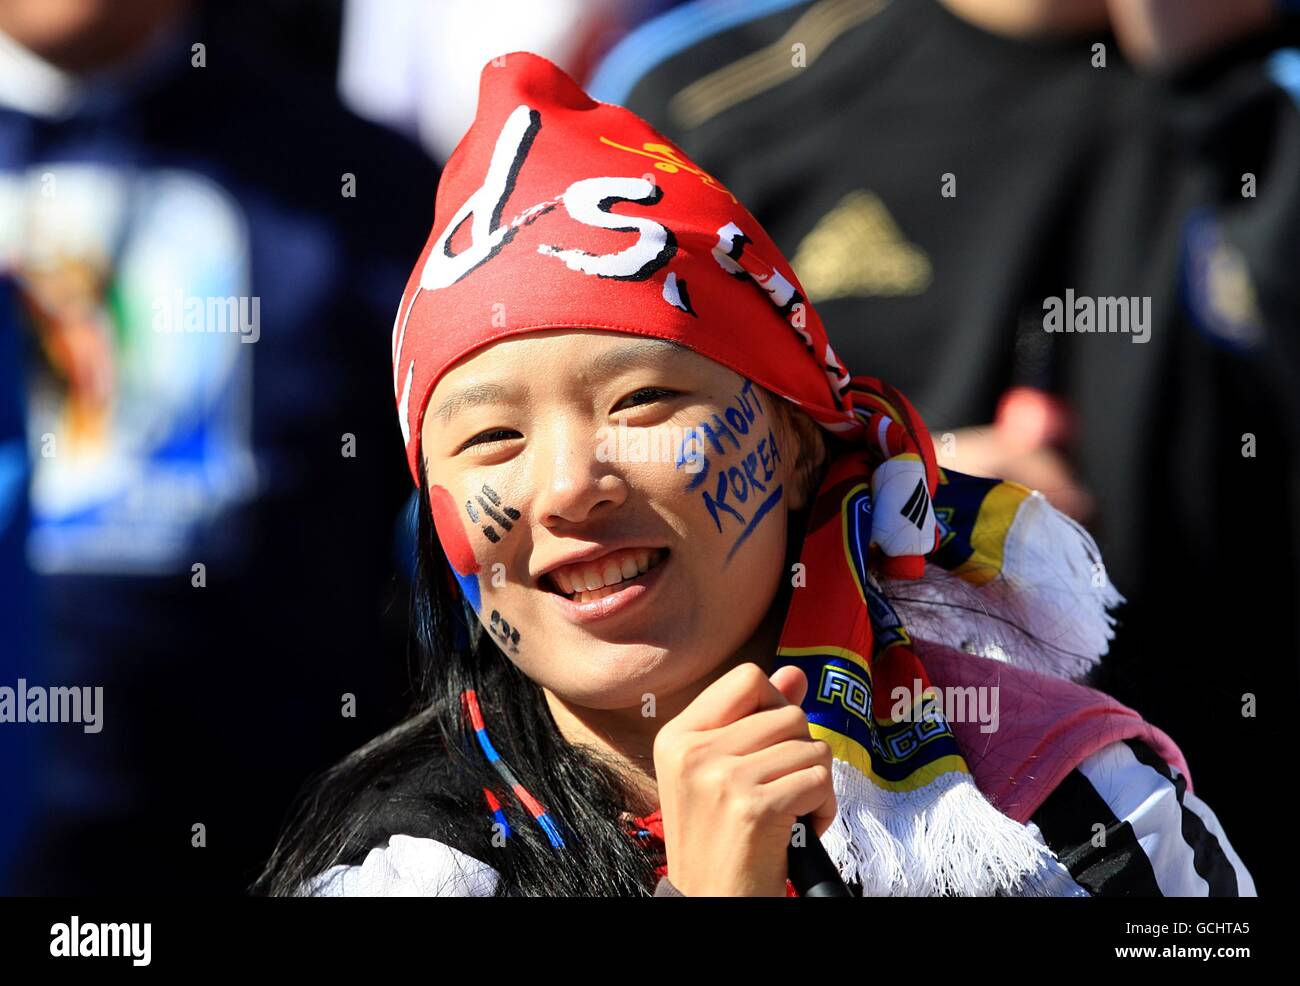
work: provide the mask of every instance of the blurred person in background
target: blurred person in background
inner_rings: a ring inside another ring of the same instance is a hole
[[[640,27],[613,49],[590,80],[593,97],[630,106],[747,202],[791,261],[848,366],[869,363],[907,392],[934,427],[941,465],[1033,485],[1095,530],[1113,580],[1129,599],[1115,645],[1094,682],[1178,736],[1248,865],[1266,853],[1258,801],[1241,793],[1268,787],[1272,769],[1263,755],[1280,723],[1280,703],[1300,694],[1300,628],[1297,624],[1297,402],[1293,390],[1300,297],[1293,274],[1300,230],[1298,68],[1293,4],[1079,0],[765,0],[744,4],[697,0]],[[1045,331],[1046,305],[1067,295],[1150,299],[1146,344],[1130,334],[1059,334]],[[1220,595],[1225,572],[1249,579],[1250,603],[1240,611]],[[1206,639],[1229,643],[1243,659],[1224,663]],[[1189,610],[1188,593],[1208,602]]]
[[[197,6],[177,0],[0,0],[0,253],[9,285],[0,331],[24,340],[32,515],[25,556],[43,601],[37,615],[42,647],[15,670],[37,684],[103,687],[102,728],[92,735],[76,725],[6,726],[40,732],[42,755],[12,887],[30,893],[241,892],[272,844],[282,810],[305,777],[396,718],[402,709],[404,606],[385,615],[392,587],[394,521],[406,493],[387,401],[367,383],[387,364],[393,302],[430,220],[438,169],[415,146],[345,112],[333,92],[245,49],[222,24],[219,5]]]
[[[579,77],[585,76],[612,42],[633,25],[677,4],[680,0],[526,0],[394,0],[344,0],[339,63],[339,89],[346,104],[356,112],[417,139],[439,162],[447,159],[474,116],[478,72],[484,62],[512,50],[528,50],[542,55]]]
[[[31,574],[25,562],[25,541],[28,528],[27,489],[29,479],[19,337],[13,319],[13,284],[0,265],[0,623],[4,638],[0,648],[0,687],[16,688],[19,676],[35,671],[31,613]],[[0,722],[0,788],[4,793],[7,808],[0,816],[0,894],[7,890],[3,875],[8,871],[18,837],[31,806],[34,781],[33,758],[35,735],[32,730],[19,730],[6,722]]]

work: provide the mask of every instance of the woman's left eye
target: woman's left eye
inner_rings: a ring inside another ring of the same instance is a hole
[[[463,450],[474,446],[508,439],[520,435],[517,431],[509,429],[496,429],[487,431],[474,436],[461,445],[459,450]]]
[[[612,410],[616,411],[622,409],[626,406],[638,406],[665,397],[675,396],[679,392],[657,387],[645,387],[637,390],[623,398]]]

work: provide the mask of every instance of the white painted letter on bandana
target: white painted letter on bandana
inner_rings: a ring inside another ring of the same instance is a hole
[[[470,196],[453,217],[430,251],[421,273],[420,286],[427,291],[450,286],[495,254],[509,238],[515,227],[501,224],[501,214],[540,125],[540,115],[525,105],[520,105],[509,116],[497,140],[483,185]],[[448,252],[451,239],[459,228],[472,215],[470,246],[453,256]]]
[[[572,270],[595,276],[625,280],[644,280],[661,267],[676,253],[675,239],[666,227],[648,218],[615,214],[608,211],[609,206],[621,200],[654,205],[662,196],[662,189],[643,178],[594,177],[577,181],[571,184],[562,196],[568,215],[576,221],[591,227],[640,234],[638,240],[628,248],[612,254],[592,254],[579,249],[563,249],[557,246],[544,244],[537,246],[540,253],[560,259]]]

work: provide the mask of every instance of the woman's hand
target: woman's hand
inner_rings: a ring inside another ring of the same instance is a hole
[[[707,687],[682,712],[659,729],[653,750],[670,880],[685,896],[785,896],[788,848],[794,823],[804,814],[813,814],[817,838],[831,825],[837,809],[832,781],[830,745],[811,737],[801,703],[808,683],[799,668],[784,666],[768,677],[758,665],[749,662],[734,668]]]

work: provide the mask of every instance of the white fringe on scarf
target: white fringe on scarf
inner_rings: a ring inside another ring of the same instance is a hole
[[[994,580],[978,587],[929,562],[922,580],[881,579],[880,584],[912,636],[1061,678],[1076,680],[1087,674],[1108,650],[1116,620],[1106,611],[1125,601],[1106,574],[1097,545],[1089,533],[1035,491],[1023,500],[1005,540],[1003,570]]]
[[[1079,679],[1097,664],[1113,639],[1115,620],[1106,610],[1124,601],[1103,568],[1097,546],[1087,531],[1035,492],[1023,500],[1005,540],[1002,573],[979,588],[930,563],[922,580],[881,580],[880,584],[912,636],[1066,679]],[[844,878],[860,882],[865,896],[1087,896],[1035,832],[996,809],[981,793],[970,774],[946,774],[920,790],[899,794],[879,788],[853,766],[836,759],[832,767],[839,812],[821,840]]]
[[[1088,896],[1031,830],[1000,812],[984,798],[969,774],[947,773],[920,790],[900,794],[880,789],[853,766],[837,759],[833,763],[833,780],[839,808],[832,824],[820,839],[844,879],[858,881],[864,896]]]

